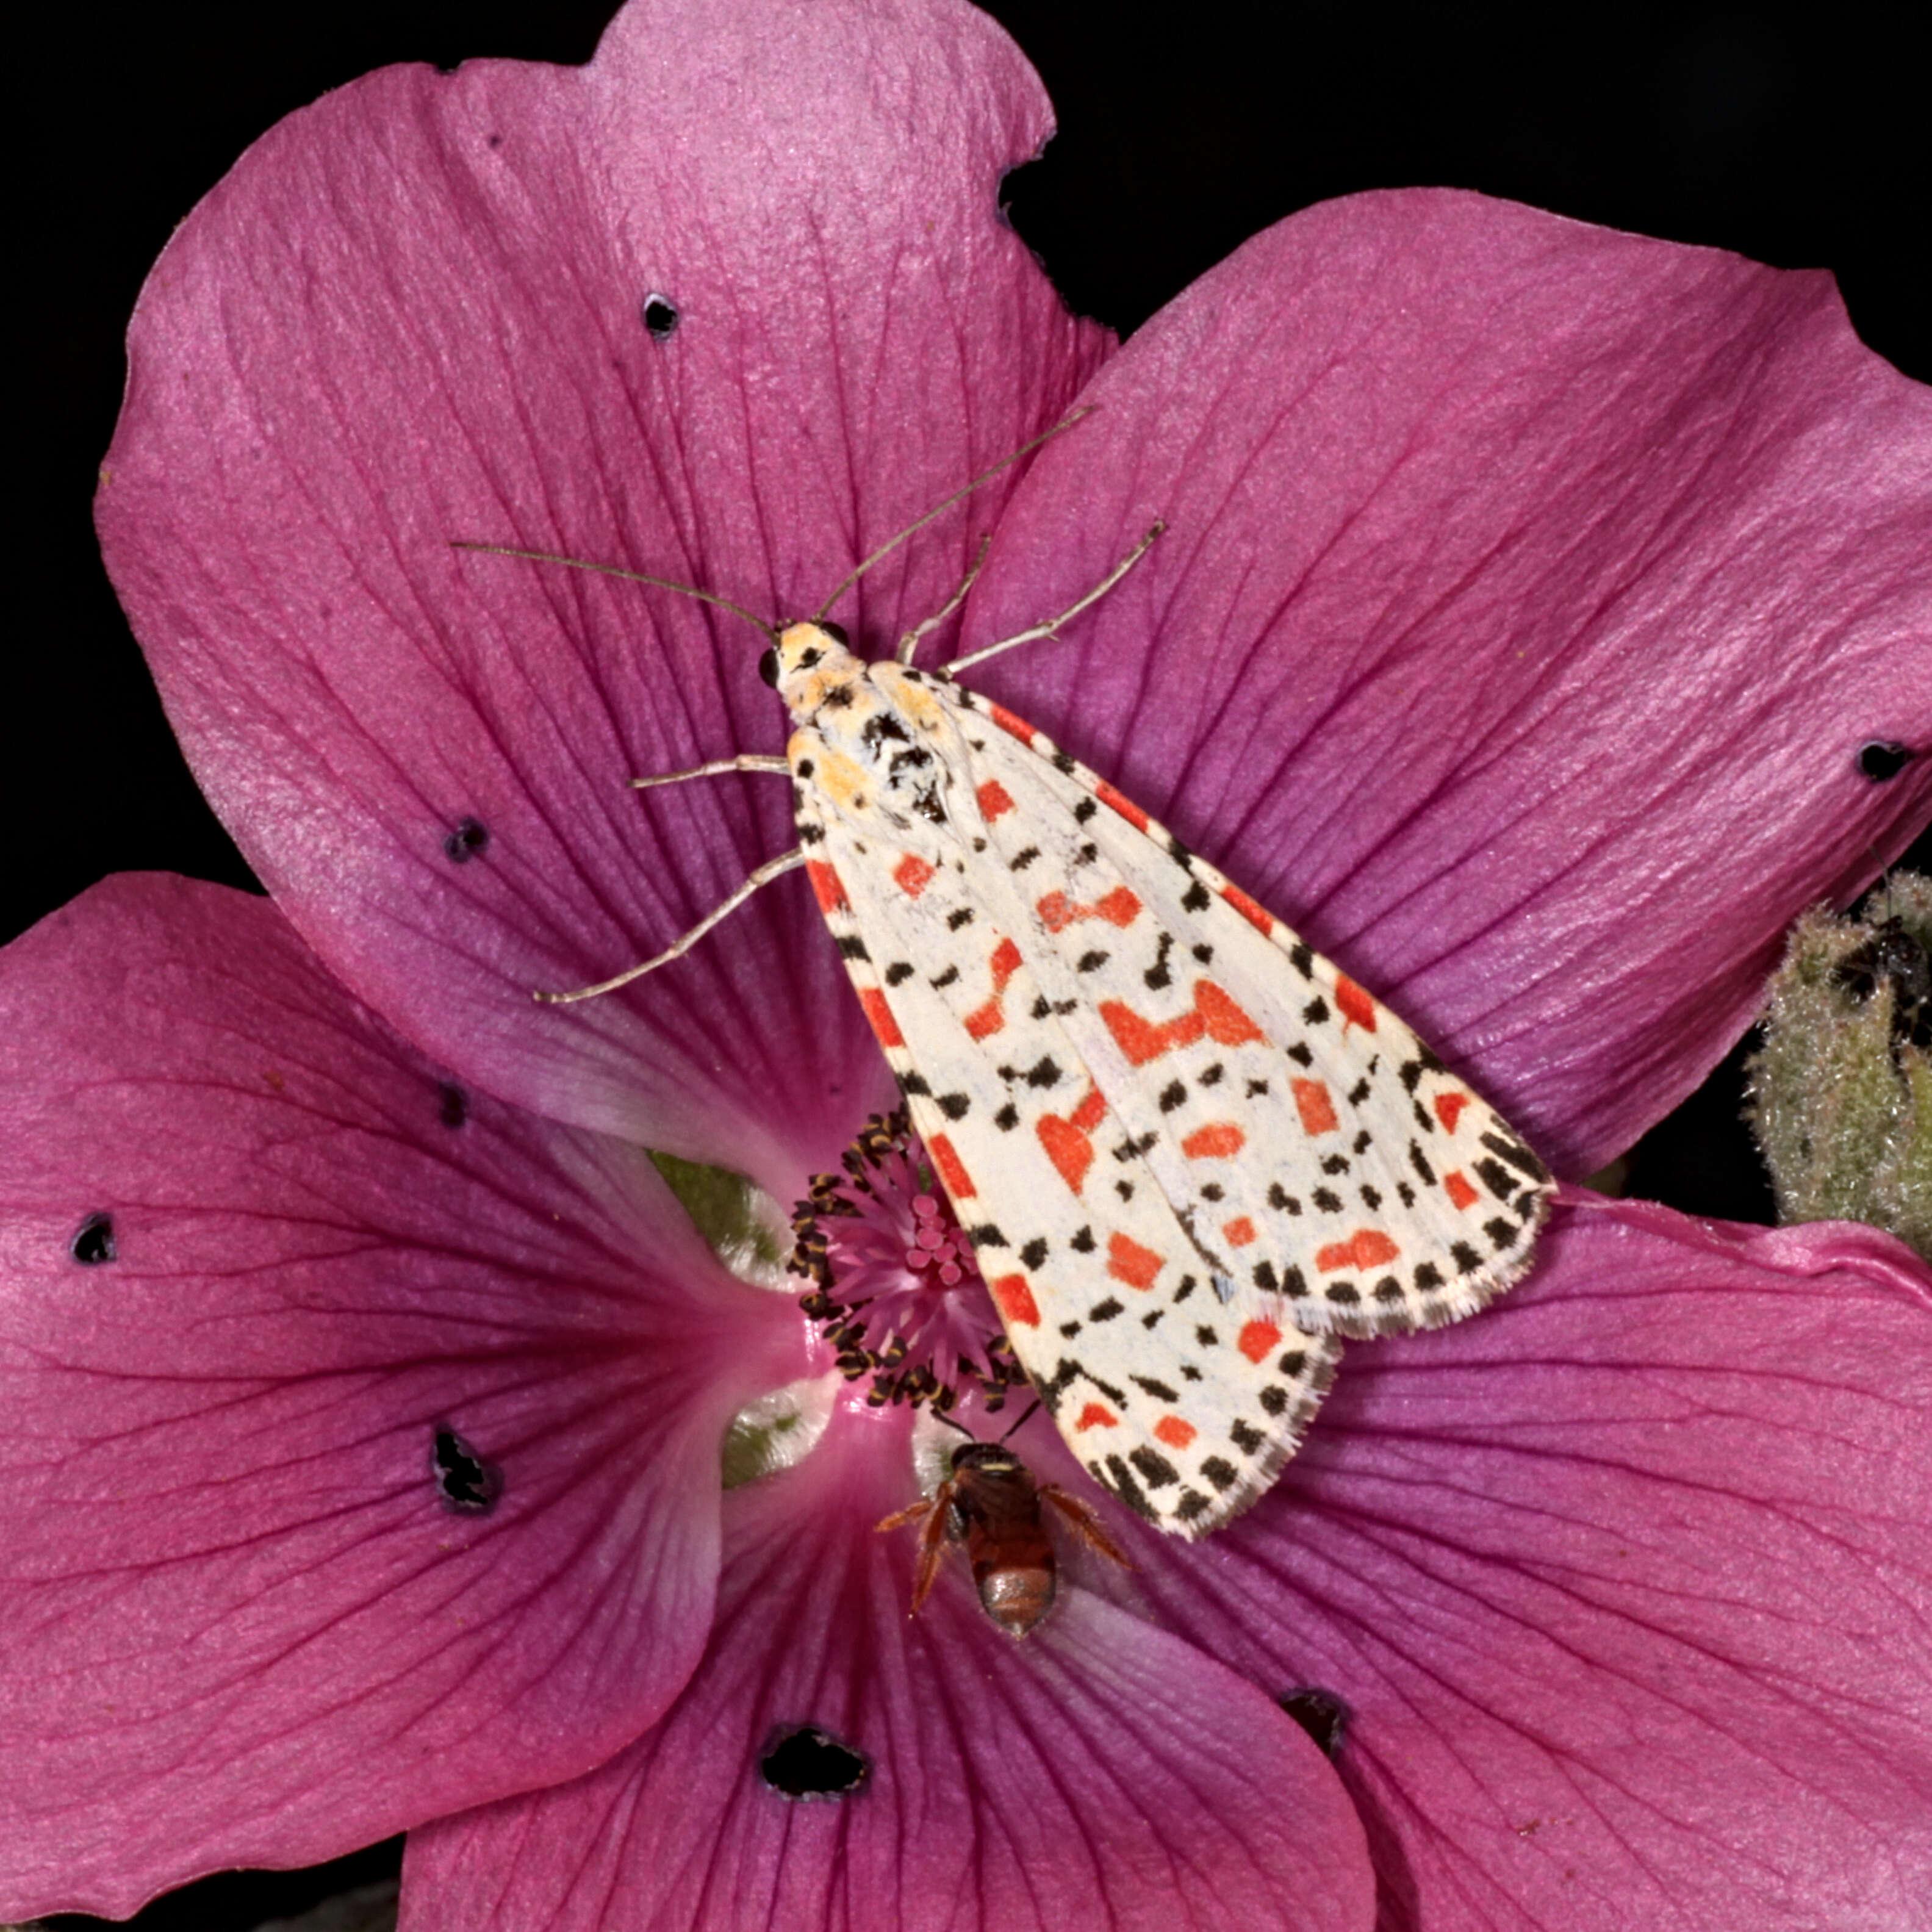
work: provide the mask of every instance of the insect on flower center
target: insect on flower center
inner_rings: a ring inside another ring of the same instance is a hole
[[[976,1387],[994,1410],[1024,1376],[1010,1352],[970,1244],[902,1109],[889,1116],[874,1116],[844,1156],[842,1172],[818,1174],[794,1216],[796,1242],[791,1268],[814,1282],[802,1304],[836,1349],[838,1366],[849,1381],[871,1378],[871,1402],[930,1402],[941,1412],[951,1408],[963,1388]]]

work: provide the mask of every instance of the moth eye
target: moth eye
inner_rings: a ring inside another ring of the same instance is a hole
[[[821,621],[818,627],[842,647],[849,647],[850,641],[848,634],[839,625]]]
[[[779,668],[778,655],[775,648],[767,648],[760,658],[759,663],[759,674],[769,687],[776,689],[779,680]]]

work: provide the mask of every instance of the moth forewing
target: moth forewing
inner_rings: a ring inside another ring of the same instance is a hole
[[[1002,879],[988,873],[988,802],[960,789],[966,748],[946,741],[964,714],[947,705],[931,744],[948,749],[956,812],[944,828],[921,817],[902,844],[870,791],[823,790],[812,783],[829,746],[819,735],[800,748],[797,820],[821,907],[931,1157],[974,1247],[1012,1348],[1068,1442],[1097,1481],[1161,1526],[1193,1536],[1219,1526],[1263,1491],[1298,1441],[1332,1377],[1336,1344],[1296,1334],[1252,1294],[1230,1306],[1214,1290],[1212,1267],[1087,1069],[1065,1001],[1049,1000],[1030,965],[1048,952]],[[864,693],[838,710],[864,724]]]
[[[973,788],[997,786],[1010,804],[988,817],[987,875],[1030,896],[1034,968],[1080,1053],[1198,1246],[1222,1280],[1262,1298],[1305,1331],[1366,1336],[1441,1325],[1473,1312],[1524,1271],[1553,1185],[1542,1164],[1468,1084],[1450,1073],[1400,1019],[1102,780],[1000,707],[964,692],[957,694],[974,724],[964,735]]]

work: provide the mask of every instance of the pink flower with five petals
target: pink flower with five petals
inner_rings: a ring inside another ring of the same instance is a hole
[[[408,1827],[405,1928],[656,1925],[1910,1925],[1928,1886],[1927,1438],[1932,1283],[1894,1244],[1863,1229],[1735,1230],[1572,1193],[1532,1280],[1463,1328],[1352,1350],[1309,1444],[1261,1505],[1198,1548],[1125,1526],[1134,1573],[1085,1574],[1023,1646],[992,1628],[956,1576],[908,1623],[909,1541],[871,1531],[912,1493],[905,1412],[846,1406],[796,1467],[721,1494],[718,1443],[731,1415],[819,1359],[795,1305],[724,1271],[640,1149],[734,1168],[789,1202],[891,1090],[802,884],[774,885],[679,964],[600,1003],[541,1010],[529,991],[598,978],[682,930],[788,839],[782,800],[752,778],[636,795],[626,779],[778,740],[754,633],[664,592],[452,550],[457,537],[563,553],[697,583],[774,616],[808,608],[890,533],[1078,403],[1092,416],[877,567],[836,615],[875,648],[944,601],[988,531],[988,566],[942,656],[1059,608],[1162,517],[1156,552],[1063,642],[1000,659],[983,685],[1108,775],[1409,1017],[1568,1174],[1587,1173],[1690,1088],[1748,1021],[1785,925],[1924,821],[1932,764],[1873,783],[1862,745],[1932,746],[1932,409],[1852,340],[1828,284],[1447,192],[1371,194],[1314,208],[1255,238],[1122,346],[1068,316],[997,211],[998,182],[1048,130],[1037,82],[997,28],[962,7],[709,0],[628,9],[588,69],[388,70],[273,130],[182,230],[143,294],[100,515],[105,548],[183,744],[275,903],[158,878],[110,881],[8,950],[4,981],[0,1911],[110,1909],[226,1863],[300,1863]],[[760,1771],[774,1737],[810,1725],[850,1748],[866,1774],[845,1796],[796,1803]],[[1276,1701],[1313,1686],[1347,1714],[1332,1764]],[[1045,1480],[1084,1482],[1040,1420],[1016,1439]],[[1709,914],[1714,854],[1744,885]]]

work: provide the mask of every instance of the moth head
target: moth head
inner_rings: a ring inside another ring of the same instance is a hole
[[[803,717],[814,711],[832,686],[847,681],[862,668],[850,651],[848,634],[838,626],[814,620],[802,620],[782,627],[772,646],[764,652],[760,662],[760,674],[795,714]]]

